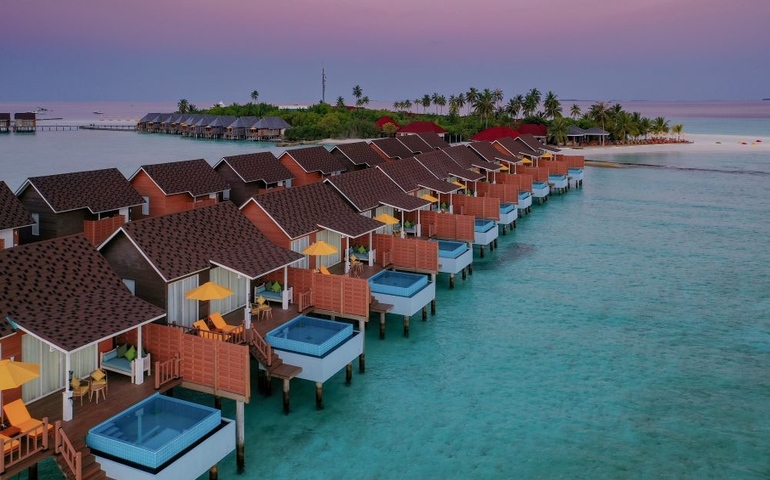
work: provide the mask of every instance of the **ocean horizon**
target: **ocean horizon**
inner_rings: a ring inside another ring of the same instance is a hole
[[[692,149],[679,144],[648,152],[628,147],[592,152],[589,158],[640,166],[584,169],[584,187],[555,196],[518,221],[517,229],[499,238],[498,248],[481,259],[476,251],[473,274],[450,290],[445,274],[437,280],[437,314],[424,322],[413,317],[409,339],[402,337],[400,319],[388,317],[386,340],[379,340],[375,321],[365,330],[367,373],[354,372],[352,384],[347,388],[342,371],[324,383],[324,411],[315,411],[313,382],[292,381],[292,413],[284,416],[279,386],[270,398],[254,393],[246,409],[245,473],[237,474],[234,453],[219,463],[219,478],[464,478],[719,478],[761,479],[770,477],[770,376],[770,262],[767,182],[770,177],[770,160],[766,152],[770,102],[750,102],[746,105],[702,103],[677,110],[677,102],[665,102],[670,110],[651,115],[686,119],[685,132],[763,138],[762,146]],[[277,148],[271,144],[186,139],[137,133],[80,131],[0,135],[0,177],[15,189],[29,176],[116,166],[128,176],[143,164],[203,157],[212,164],[225,155]],[[212,406],[213,397],[180,389],[175,396]],[[235,418],[235,402],[222,400],[223,416]],[[40,469],[44,478],[56,478],[56,465]],[[708,132],[690,132],[688,122]]]

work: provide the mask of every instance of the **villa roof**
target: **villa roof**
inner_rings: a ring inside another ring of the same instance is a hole
[[[20,246],[0,251],[0,292],[0,318],[9,318],[23,330],[64,351],[70,352],[165,316],[164,310],[133,295],[103,257],[95,249],[82,234],[78,234]]]
[[[491,171],[499,171],[500,167],[497,163],[488,162],[475,153],[466,146],[461,145],[451,147],[447,147],[442,150],[461,166],[467,169],[476,168]]]
[[[11,114],[8,112],[0,112],[0,120],[10,120],[11,118]]]
[[[59,213],[86,208],[93,213],[105,212],[140,205],[144,202],[141,196],[117,168],[104,169],[27,178],[18,191],[17,196],[30,186],[35,188],[54,212]]]
[[[229,188],[227,182],[203,159],[196,159],[141,166],[137,172],[132,175],[131,180],[141,171],[145,172],[166,195],[170,195],[182,193],[188,193],[195,197],[224,191]]]
[[[384,138],[372,140],[370,144],[375,146],[381,150],[388,158],[406,158],[411,156],[414,154],[401,142],[395,138],[390,137],[388,138]]]
[[[0,230],[14,229],[34,224],[34,220],[30,214],[25,208],[19,199],[13,193],[4,181],[0,181]]]
[[[210,268],[212,264],[223,266],[253,279],[288,265],[301,258],[300,254],[271,243],[231,202],[222,202],[217,204],[162,216],[149,218],[128,223],[118,231],[128,236],[161,276],[168,282]],[[101,248],[110,243],[110,238]]]
[[[357,213],[328,185],[324,182],[317,182],[288,189],[273,191],[249,199],[263,208],[266,212],[286,234],[289,238],[293,239],[304,236],[323,228],[331,230],[352,237],[356,237],[380,228],[383,224]]]
[[[401,135],[396,138],[402,143],[414,154],[416,154],[428,152],[434,149],[428,144],[419,136],[415,134],[408,135]]]
[[[443,137],[434,132],[424,132],[416,134],[424,141],[430,146],[434,149],[439,149],[450,145]]]
[[[286,121],[279,117],[263,117],[253,124],[253,127],[260,129],[284,129],[291,128],[291,125],[286,122]]]
[[[518,131],[522,134],[529,134],[534,136],[545,137],[547,136],[547,126],[539,124],[522,124],[518,126]]]
[[[146,123],[159,121],[159,116],[160,118],[161,113],[157,112],[155,113],[148,113],[139,119],[139,123]]]
[[[375,126],[378,130],[382,130],[384,126],[388,123],[391,123],[397,127],[395,128],[399,128],[400,126],[395,120],[388,116],[382,116],[375,122]]]
[[[535,152],[539,155],[542,150],[549,150],[553,152],[559,152],[560,149],[545,144],[536,138],[531,134],[524,133],[515,139],[515,141],[525,144],[527,147]]]
[[[288,155],[306,172],[319,172],[323,174],[329,174],[346,171],[346,168],[339,159],[332,155],[324,146],[316,146],[312,147],[300,148],[285,151],[281,156]]]
[[[448,182],[448,178],[455,177],[471,181],[482,179],[484,175],[478,173],[467,169],[455,161],[445,151],[441,150],[414,157],[421,164],[444,184],[444,189],[440,193],[448,193],[452,191],[456,191],[458,187]]]
[[[448,193],[457,189],[456,187],[449,183],[439,179],[414,157],[411,157],[393,162],[389,162],[378,166],[390,178],[406,192],[412,192],[424,188],[442,193]],[[422,155],[430,156],[441,152],[430,152]],[[452,161],[447,157],[448,161]]]
[[[471,137],[471,141],[493,141],[505,137],[515,138],[519,136],[519,132],[507,126],[497,126],[495,127],[491,127],[481,131]]]
[[[332,148],[332,152],[337,149],[355,165],[365,165],[369,167],[372,167],[386,161],[372,149],[367,142],[363,141],[355,142],[339,144]]]
[[[17,120],[35,120],[37,115],[33,112],[19,112],[14,114],[14,118]]]
[[[433,122],[427,121],[414,121],[409,124],[402,127],[398,130],[398,134],[411,133],[425,133],[430,132],[440,134],[448,132],[442,127]]]
[[[517,142],[513,139],[509,137],[504,137],[496,140],[492,142],[501,146],[513,156],[519,156],[524,154],[531,155],[537,155],[531,149],[527,148],[525,144]]]
[[[231,125],[236,120],[236,116],[218,116],[213,119],[209,125],[211,127],[227,127]]]
[[[585,131],[587,136],[588,135],[602,136],[606,136],[610,135],[609,132],[608,132],[604,130],[599,127],[591,127]]]
[[[583,136],[587,134],[587,130],[583,129],[578,126],[574,125],[569,125],[567,129],[566,137],[567,135],[568,137],[575,136]]]
[[[520,160],[513,156],[500,152],[490,141],[477,141],[469,143],[468,148],[473,150],[484,159],[490,162],[497,160],[505,161],[512,164]]]
[[[236,155],[223,157],[214,168],[216,170],[221,163],[225,163],[229,165],[238,176],[246,183],[258,181],[262,181],[268,184],[272,184],[294,178],[293,174],[282,164],[278,160],[272,152],[266,151],[253,153]]]
[[[371,210],[383,204],[407,211],[412,211],[425,207],[429,202],[406,193],[381,170],[376,168],[372,168],[347,173],[331,177],[325,180],[356,208],[360,212]]]

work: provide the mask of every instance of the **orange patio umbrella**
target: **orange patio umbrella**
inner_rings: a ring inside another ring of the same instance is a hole
[[[187,299],[203,301],[224,299],[233,294],[233,290],[217,284],[213,282],[209,281],[185,293]]]

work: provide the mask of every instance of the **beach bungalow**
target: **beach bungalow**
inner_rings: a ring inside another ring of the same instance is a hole
[[[373,140],[368,144],[376,153],[384,159],[387,160],[406,158],[413,156],[413,153],[401,142],[394,138],[382,138],[380,139]]]
[[[11,129],[11,117],[10,113],[6,112],[0,112],[0,133],[9,133]]]
[[[521,133],[508,126],[496,126],[494,127],[490,127],[477,133],[471,137],[471,141],[475,142],[480,141],[486,141],[490,142],[502,138],[507,137],[514,138],[518,137]]]
[[[0,181],[0,250],[14,247],[19,244],[19,235],[20,229],[34,225],[35,221],[17,197],[13,193],[4,181]]]
[[[567,129],[566,135],[567,141],[567,145],[572,146],[580,146],[585,142],[587,130],[583,129],[576,125],[569,125]]]
[[[143,132],[150,133],[154,127],[154,123],[159,123],[161,112],[154,112],[152,113],[148,113],[141,117],[137,123],[137,132]]]
[[[417,134],[412,134],[410,135],[400,135],[396,138],[407,147],[413,154],[417,154],[424,153],[435,150]]]
[[[338,158],[333,155],[324,146],[316,146],[314,147],[301,148],[284,151],[278,158],[279,162],[283,164],[294,176],[293,186],[300,186],[312,183],[320,182],[324,179],[330,176],[339,174],[346,171],[346,167]]]
[[[263,117],[253,124],[250,127],[251,136],[253,140],[271,140],[284,135],[286,129],[291,128],[291,125],[281,118],[279,117]]]
[[[515,171],[516,164],[522,160],[499,150],[490,142],[486,141],[477,141],[469,143],[468,148],[487,161],[500,163],[502,173],[495,178],[498,183],[503,183],[511,173]],[[531,182],[527,185],[523,185],[518,191],[518,199],[515,203],[518,213],[523,214],[529,211],[532,203],[531,186]]]
[[[14,354],[19,361],[40,364],[40,377],[23,384],[20,397],[27,403],[63,390],[63,420],[72,420],[73,412],[72,392],[69,381],[75,376],[85,378],[100,365],[100,353],[114,349],[113,338],[142,326],[162,319],[165,314],[163,310],[133,295],[107,262],[81,233],[0,251],[0,290],[7,292],[0,297],[0,323],[7,324],[2,327],[6,334],[9,327],[17,332]],[[134,368],[126,375],[131,375],[134,383],[141,384],[150,362],[148,355],[139,354],[134,361]],[[137,350],[142,353],[142,338],[138,335]]]
[[[291,188],[293,177],[292,173],[269,151],[263,151],[254,153],[236,155],[223,157],[214,167],[215,172],[221,176],[229,185],[231,189],[223,191],[222,200],[231,200],[236,206],[240,206],[251,197],[272,189]]]
[[[132,222],[124,226],[99,246],[99,250],[135,295],[165,310],[168,323],[189,327],[200,318],[214,312],[220,312],[224,315],[242,310],[245,326],[249,328],[251,315],[250,304],[251,292],[259,278],[282,269],[286,276],[286,267],[302,259],[301,255],[271,243],[230,201],[177,213]],[[230,288],[234,293],[225,299],[202,302],[187,299],[184,294],[208,281]],[[290,300],[292,291],[284,279],[281,288]]]
[[[239,117],[227,127],[227,130],[224,135],[224,138],[235,140],[242,140],[250,138],[251,134],[251,128],[256,124],[259,119],[253,116],[242,116],[244,117]]]
[[[20,230],[20,240],[22,244],[85,232],[87,238],[95,245],[102,241],[121,225],[131,220],[130,213],[133,208],[140,208],[144,200],[117,168],[34,177],[27,179],[16,192],[17,197],[32,216],[34,224]]]
[[[228,131],[228,127],[233,124],[236,120],[236,116],[217,116],[212,120],[207,129],[206,134],[206,138],[217,139],[223,138]]]
[[[440,150],[445,153],[460,166],[468,170],[480,173],[490,182],[494,182],[495,178],[495,174],[501,171],[500,165],[496,162],[490,162],[475,154],[473,150],[464,145],[458,145],[450,147],[446,147]]]
[[[329,152],[341,161],[346,167],[348,172],[373,167],[385,161],[381,156],[375,153],[368,143],[364,141],[358,142],[344,143],[334,146]]]
[[[205,138],[212,122],[213,122],[216,116],[208,115],[199,115],[194,122],[189,124],[188,128],[187,135],[196,138]]]
[[[14,124],[13,128],[14,132],[19,133],[31,133],[36,131],[36,114],[33,112],[19,112],[14,114]]]
[[[485,179],[484,175],[476,171],[470,170],[462,166],[451,158],[444,150],[438,150],[414,157],[425,169],[442,182],[443,190],[434,190],[439,200],[436,206],[450,213],[453,213],[452,202],[452,195],[459,190],[473,192],[476,190],[475,183]]]
[[[203,159],[188,160],[141,166],[129,179],[131,185],[144,199],[142,206],[132,210],[132,219],[134,220],[168,214],[217,203],[219,198],[223,198],[230,185]]]
[[[359,214],[338,195],[332,187],[321,182],[317,182],[299,187],[269,192],[249,199],[240,209],[243,213],[264,236],[276,245],[299,253],[316,241],[321,240],[335,248],[336,252],[325,255],[305,256],[294,265],[299,268],[315,269],[321,266],[330,267],[344,262],[344,272],[348,272],[350,268],[349,249],[353,246],[355,241],[366,244],[367,252],[371,252],[371,233],[383,227],[384,224]]]
[[[438,135],[444,139],[447,131],[447,130],[435,123],[430,121],[414,121],[400,128],[397,133],[397,136],[426,133],[433,133]]]

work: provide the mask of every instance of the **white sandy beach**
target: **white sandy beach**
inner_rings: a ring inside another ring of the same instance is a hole
[[[696,152],[710,153],[715,152],[736,152],[757,151],[770,153],[770,137],[766,136],[752,137],[737,135],[709,134],[687,134],[683,138],[693,143],[679,143],[644,145],[609,146],[601,147],[569,148],[562,148],[563,153],[582,155],[589,157],[594,154],[626,154],[685,151],[689,153]]]

